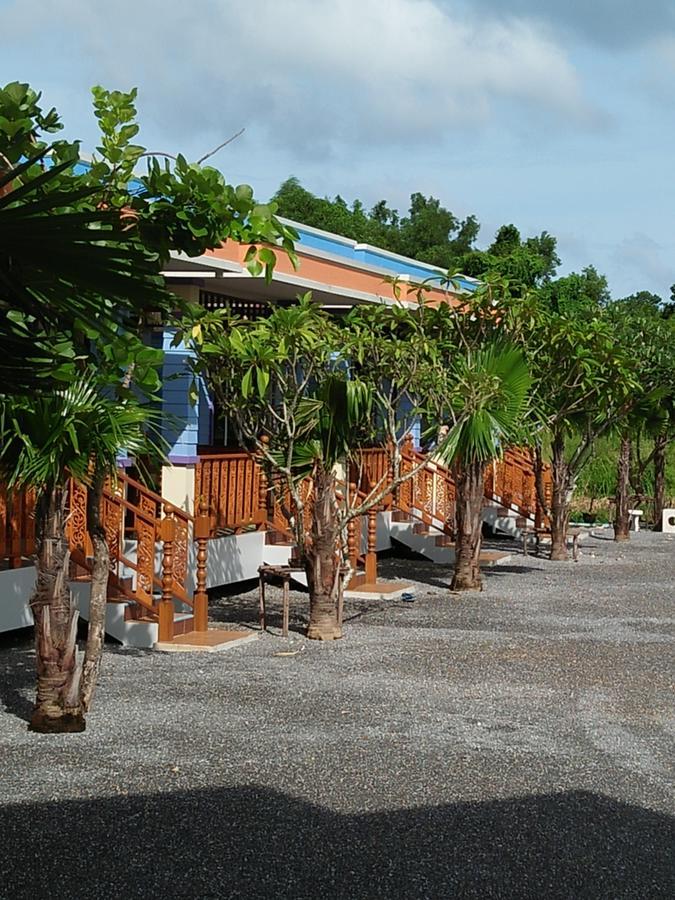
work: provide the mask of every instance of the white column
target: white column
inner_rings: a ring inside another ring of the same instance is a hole
[[[164,465],[162,469],[162,486],[161,495],[166,501],[190,514],[194,514],[195,482],[195,465]]]

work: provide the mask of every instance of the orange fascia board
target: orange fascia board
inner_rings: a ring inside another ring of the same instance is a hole
[[[329,287],[334,291],[343,289],[347,299],[356,294],[365,294],[390,302],[399,300],[416,303],[417,299],[414,292],[414,284],[405,276],[399,282],[400,296],[396,297],[393,285],[385,280],[387,276],[384,272],[372,271],[356,266],[348,262],[322,256],[315,251],[308,253],[296,249],[299,265],[297,272],[293,267],[287,255],[278,248],[273,248],[277,257],[275,272],[291,277],[296,276],[304,282],[311,282]],[[250,245],[227,240],[220,247],[205,254],[207,258],[211,256],[234,263],[245,268],[245,257]],[[433,304],[462,302],[457,294],[436,288],[426,290],[426,302]]]

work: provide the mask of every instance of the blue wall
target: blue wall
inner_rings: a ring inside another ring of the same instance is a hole
[[[170,447],[168,455],[170,460],[177,463],[197,462],[197,445],[202,442],[203,426],[200,433],[200,418],[204,418],[204,411],[199,409],[205,405],[208,414],[208,408],[203,401],[202,391],[195,405],[190,403],[190,388],[193,378],[189,365],[189,360],[192,354],[183,344],[171,346],[176,329],[165,329],[161,339],[165,357],[162,374],[162,406],[163,418],[162,432]]]

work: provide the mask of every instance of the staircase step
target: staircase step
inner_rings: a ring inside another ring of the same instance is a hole
[[[193,631],[194,627],[194,618],[192,614],[183,616],[179,615],[175,616],[173,625],[174,635],[183,635]]]
[[[429,534],[429,526],[422,522],[417,522],[413,527],[413,533],[419,535],[425,535]]]
[[[436,535],[435,542],[436,547],[454,547],[454,539],[449,535],[444,534]]]
[[[401,510],[395,509],[392,513],[392,522],[399,522],[404,523],[410,521],[410,514],[406,513]]]
[[[485,550],[480,552],[479,562],[480,566],[486,567],[490,567],[505,563],[511,559],[511,554],[490,550]]]

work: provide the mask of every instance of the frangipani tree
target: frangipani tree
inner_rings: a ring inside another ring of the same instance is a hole
[[[673,322],[656,303],[646,301],[643,294],[612,303],[607,312],[611,320],[618,343],[631,348],[634,358],[636,385],[622,419],[617,422],[614,432],[620,440],[615,501],[614,536],[616,542],[629,540],[629,495],[631,484],[639,499],[645,489],[644,477],[647,466],[653,461],[655,467],[654,490],[655,499],[654,510],[655,526],[659,528],[665,499],[665,448],[675,420],[675,359]],[[643,437],[652,445],[652,450],[645,458],[641,452]]]
[[[476,287],[471,294],[461,293],[457,277],[449,273],[444,277],[430,279],[412,290],[423,307],[428,286],[439,284],[452,292],[449,302],[424,312],[425,322],[423,332],[429,343],[417,386],[429,437],[436,438],[442,428],[447,433],[433,453],[451,468],[456,484],[455,561],[452,590],[480,590],[481,580],[479,563],[482,531],[482,510],[484,502],[484,472],[487,465],[499,457],[508,446],[528,440],[531,378],[525,355],[510,334],[506,310],[512,298],[509,282],[502,277],[491,277]]]
[[[553,308],[546,298],[534,293],[512,299],[504,308],[504,322],[517,343],[523,347],[533,379],[533,415],[531,429],[540,455],[544,446],[550,447],[552,474],[552,498],[548,509],[540,483],[538,491],[539,501],[551,527],[551,558],[556,560],[568,559],[567,538],[571,502],[579,474],[589,459],[597,439],[615,426],[630,410],[639,387],[634,356],[629,346],[621,343],[605,309],[593,303],[579,303],[561,312]]]
[[[291,307],[274,306],[268,317],[249,322],[225,310],[201,315],[197,323],[185,323],[183,334],[193,335],[197,372],[204,376],[220,407],[235,430],[242,445],[258,455],[269,474],[306,571],[310,597],[309,638],[332,640],[341,636],[337,620],[337,602],[344,568],[347,524],[381,502],[402,481],[413,476],[416,470],[403,474],[394,467],[366,496],[355,496],[339,482],[338,467],[346,474],[351,459],[358,463],[362,446],[399,447],[418,413],[414,400],[415,385],[428,348],[423,341],[411,342],[410,336],[419,327],[416,312],[379,305],[370,310],[356,310],[341,322],[333,319],[306,295]],[[376,355],[375,346],[385,331],[388,339]]]

